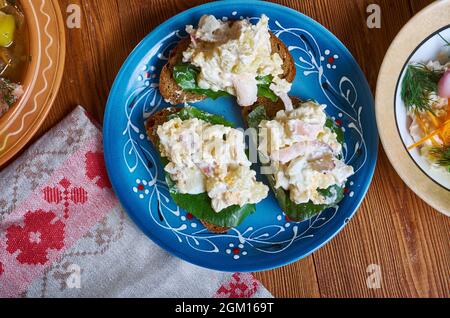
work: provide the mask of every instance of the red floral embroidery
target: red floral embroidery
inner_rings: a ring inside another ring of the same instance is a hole
[[[44,199],[49,203],[53,204],[58,204],[63,201],[64,209],[63,207],[64,214],[64,218],[68,220],[69,214],[69,210],[70,202],[73,202],[75,204],[85,204],[88,200],[88,193],[83,188],[79,187],[71,187],[71,182],[64,177],[58,184],[63,188],[57,187],[47,187],[43,189]]]
[[[4,271],[3,266],[3,265],[0,261],[0,277],[2,275]]]
[[[44,198],[47,202],[52,204],[53,203],[59,204],[62,200],[62,192],[57,188],[53,188],[47,187],[43,189],[44,197]]]
[[[40,264],[43,265],[48,261],[48,251],[52,249],[61,250],[64,246],[64,223],[56,219],[56,214],[51,211],[47,212],[42,210],[31,212],[30,210],[25,216],[24,227],[16,225],[11,226],[6,230],[7,246],[7,251],[12,254],[18,251],[20,251],[17,257],[18,261],[23,264],[36,265]]]
[[[104,159],[103,153],[99,152],[95,152],[88,151],[85,156],[86,158],[85,162],[86,166],[86,175],[90,180],[94,181],[97,186],[102,189],[107,188],[112,188],[106,169]]]
[[[232,275],[232,279],[227,283],[221,286],[218,290],[214,298],[249,298],[253,296],[257,291],[259,287],[259,282],[250,274],[240,273],[236,273]]]

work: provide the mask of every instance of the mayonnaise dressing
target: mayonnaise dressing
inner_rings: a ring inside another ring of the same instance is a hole
[[[254,25],[247,19],[231,22],[224,22],[211,15],[204,15],[200,20],[197,29],[190,25],[185,28],[190,35],[192,40],[190,45],[183,55],[183,62],[192,64],[200,69],[198,84],[202,89],[210,89],[214,91],[225,91],[237,97],[240,106],[251,106],[257,101],[257,86],[256,77],[261,76],[272,75],[274,79],[270,88],[278,96],[287,95],[291,88],[292,84],[278,77],[284,73],[282,68],[283,62],[278,53],[272,53],[268,24],[269,18],[263,14],[258,24]]]
[[[325,126],[327,119],[325,112],[325,106],[319,105],[312,102],[306,102],[299,107],[290,111],[286,110],[279,111],[273,120],[262,121],[260,125],[260,151],[271,159],[276,183],[275,187],[289,191],[291,200],[297,204],[307,203],[311,201],[315,204],[330,204],[336,201],[336,196],[325,197],[317,190],[327,189],[334,185],[343,186],[349,177],[354,174],[354,169],[338,158],[342,152],[342,146],[337,139],[337,135]]]
[[[212,207],[217,213],[228,207],[234,205],[242,206],[259,202],[268,196],[268,188],[262,183],[256,181],[256,173],[250,169],[251,164],[246,155],[245,150],[244,135],[242,131],[221,125],[215,125],[196,118],[185,120],[175,118],[158,127],[157,132],[160,142],[160,149],[161,155],[170,161],[164,169],[175,182],[180,193],[187,194],[198,194],[207,192],[211,199]]]

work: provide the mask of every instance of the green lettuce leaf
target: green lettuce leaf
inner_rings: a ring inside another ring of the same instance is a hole
[[[177,205],[197,218],[220,227],[229,227],[231,228],[239,226],[248,216],[256,211],[256,206],[253,204],[248,204],[242,207],[238,206],[231,206],[219,212],[214,211],[211,206],[211,200],[207,193],[198,194],[196,195],[179,193],[176,183],[172,180],[169,174],[165,172],[165,176],[169,189],[169,193]],[[211,114],[190,106],[183,108],[181,111],[169,117],[171,119],[177,117],[183,120],[194,118],[202,119],[213,124],[219,124],[233,128],[233,124],[227,121],[221,116]],[[161,161],[164,167],[168,164],[167,158],[162,157]]]
[[[230,96],[230,94],[224,91],[215,91],[208,89],[204,89],[200,88],[197,84],[197,78],[201,70],[190,64],[182,63],[184,64],[178,64],[174,66],[173,76],[177,84],[184,90],[188,92],[206,96],[210,98],[215,99],[225,96]]]
[[[279,203],[281,208],[289,218],[290,220],[298,222],[310,219],[328,208],[333,207],[341,201],[344,197],[344,188],[335,185],[327,189],[317,190],[326,198],[334,197],[334,191],[336,194],[336,200],[332,204],[326,205],[317,205],[310,201],[310,202],[302,204],[297,204],[292,201],[289,196],[288,192],[281,188],[275,190],[275,178],[271,175],[267,176],[270,186],[274,192],[277,199]]]
[[[264,106],[257,106],[248,116],[248,126],[251,128],[258,129],[259,125],[263,120],[267,120],[269,119],[268,117]]]
[[[341,127],[338,126],[335,121],[328,117],[325,126],[327,127],[334,133],[337,135],[337,141],[341,144],[343,144],[345,142],[345,138],[344,133]]]
[[[265,76],[260,76],[256,78],[256,79],[258,83],[258,96],[261,97],[265,97],[272,101],[272,102],[276,102],[278,101],[278,97],[270,88],[270,86],[273,80],[273,76],[269,75]]]
[[[198,86],[197,81],[198,76],[200,72],[198,68],[191,64],[187,63],[180,63],[174,66],[173,76],[177,84],[185,91],[197,94],[206,96],[210,98],[215,99],[226,96],[231,96],[228,92],[222,91],[214,91],[210,89],[203,89]],[[275,102],[279,99],[275,94],[270,88],[273,78],[271,75],[261,77],[257,77],[258,87],[258,96],[263,97],[269,98],[271,101]]]
[[[234,127],[234,124],[228,121],[223,117],[219,115],[210,114],[199,109],[191,106],[187,106],[183,108],[177,113],[169,116],[169,120],[176,117],[182,120],[186,120],[194,118],[197,118],[216,125],[222,125],[228,127]]]
[[[320,189],[318,190],[325,198],[336,197],[336,199],[331,205],[317,205],[310,201],[310,202],[303,204],[296,204],[290,199],[289,192],[281,188],[275,189],[276,182],[273,175],[267,175],[268,182],[277,199],[281,208],[289,218],[290,220],[299,222],[302,221],[307,220],[317,215],[328,208],[332,207],[341,202],[344,197],[344,188],[337,185],[335,185],[327,189]],[[258,106],[248,115],[248,125],[252,128],[258,128],[262,120],[269,120],[264,106]],[[327,118],[326,124],[325,126],[331,129],[337,136],[337,140],[342,144],[344,141],[344,134],[342,130],[331,118]]]

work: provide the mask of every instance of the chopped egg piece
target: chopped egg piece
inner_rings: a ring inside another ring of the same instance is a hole
[[[256,173],[250,169],[251,164],[246,155],[245,150],[244,135],[242,131],[221,125],[215,125],[196,118],[183,121],[179,118],[175,118],[158,127],[157,132],[160,142],[160,149],[161,155],[169,160],[165,170],[175,182],[180,193],[187,194],[198,194],[207,192],[211,200],[212,207],[217,213],[233,205],[243,206],[247,204],[257,204],[268,195],[268,187],[262,183],[256,181]]]
[[[255,26],[247,19],[230,22],[225,22],[217,19],[211,15],[205,15],[200,19],[197,30],[191,24],[185,28],[190,35],[192,40],[188,48],[183,54],[183,62],[192,64],[201,70],[197,80],[200,88],[216,91],[225,91],[232,95],[237,96],[240,106],[249,106],[255,103],[257,99],[257,77],[271,75],[273,76],[273,82],[270,88],[277,96],[286,95],[290,91],[292,84],[279,77],[283,72],[283,61],[277,53],[272,54],[272,50],[268,25],[269,18],[264,14]]]
[[[259,150],[265,155],[271,159],[277,189],[282,188],[290,193],[290,199],[297,204],[312,202],[316,204],[330,204],[335,202],[337,193],[330,197],[323,196],[319,190],[324,190],[336,185],[343,186],[349,177],[354,174],[353,168],[345,163],[340,157],[342,153],[342,145],[338,142],[336,134],[326,126],[327,117],[324,111],[326,107],[312,102],[306,102],[299,107],[290,111],[285,110],[279,111],[273,120],[262,121],[260,125],[260,143]]]

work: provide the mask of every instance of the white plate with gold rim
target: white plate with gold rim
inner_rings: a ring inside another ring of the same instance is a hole
[[[417,149],[408,152],[407,147],[414,143],[408,131],[408,120],[405,107],[400,95],[401,91],[401,84],[407,65],[412,62],[421,63],[436,59],[440,50],[445,44],[442,38],[450,39],[450,0],[444,0],[435,2],[421,11],[406,24],[394,40],[386,55],[379,74],[376,95],[376,113],[379,132],[386,154],[397,172],[406,184],[420,197],[431,206],[450,217],[450,174],[443,174],[432,167],[419,153]]]

